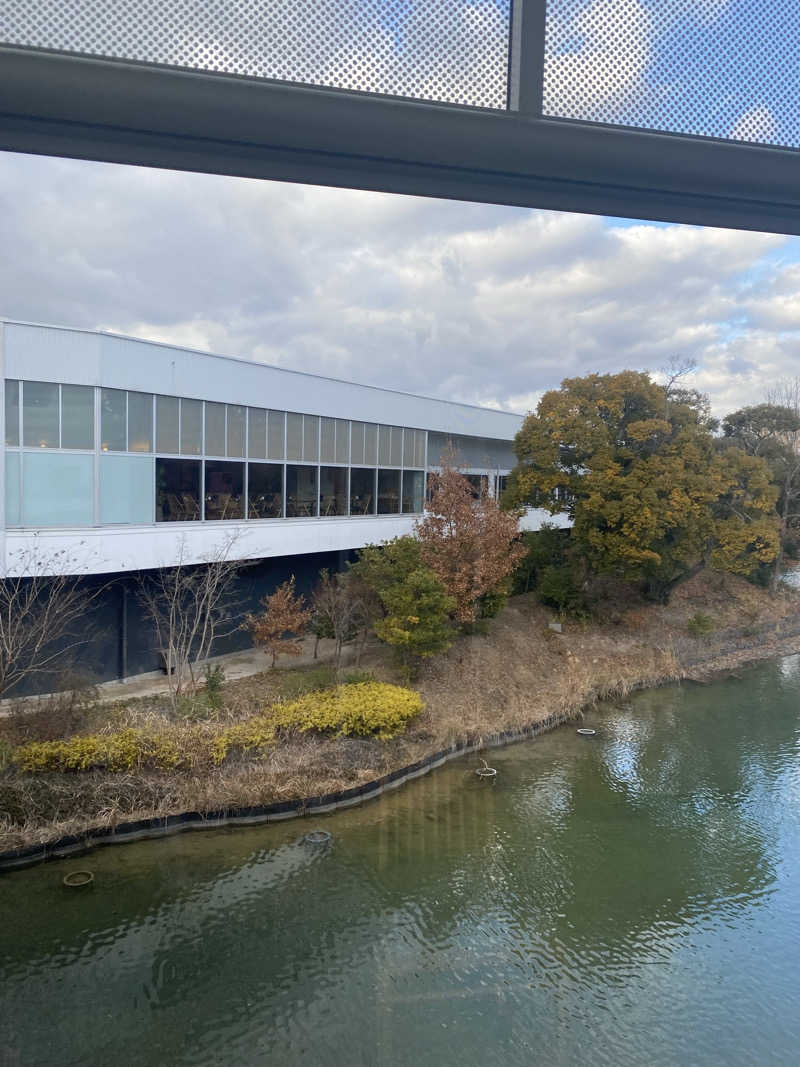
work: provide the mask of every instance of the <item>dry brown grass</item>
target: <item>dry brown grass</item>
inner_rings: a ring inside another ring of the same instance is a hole
[[[675,651],[688,641],[702,650],[703,644],[686,638],[686,623],[699,609],[713,615],[720,629],[715,639],[746,624],[762,625],[799,612],[800,595],[788,592],[774,596],[731,576],[701,575],[679,588],[668,606],[631,604],[610,623],[567,624],[561,636],[548,629],[549,614],[531,595],[515,598],[484,636],[461,636],[446,654],[430,662],[416,683],[427,708],[402,736],[390,742],[350,738],[294,738],[283,741],[261,759],[233,762],[199,773],[96,773],[77,775],[24,775],[10,768],[0,773],[0,850],[11,849],[125,821],[193,810],[224,810],[332,792],[373,779],[457,742],[473,741],[502,730],[519,730],[556,713],[577,715],[591,702],[680,677],[684,672]],[[89,730],[186,725],[186,744],[199,728],[247,718],[282,696],[295,696],[297,687],[314,681],[314,668],[295,671],[266,672],[225,685],[224,706],[216,711],[200,703],[175,716],[165,699],[144,698],[113,706],[64,701],[0,721],[0,749],[29,740],[51,739]],[[394,680],[392,666],[377,642],[367,649],[361,666],[380,680]]]

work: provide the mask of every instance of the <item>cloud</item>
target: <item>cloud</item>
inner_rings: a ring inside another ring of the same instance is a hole
[[[779,126],[773,111],[765,105],[752,107],[742,115],[732,128],[730,134],[730,139],[756,143],[775,143],[778,136]]]
[[[761,396],[771,377],[796,373],[800,348],[800,267],[793,259],[794,239],[742,232],[649,224],[627,224],[591,217],[10,155],[0,156],[0,242],[10,253],[0,258],[0,316],[112,330],[409,391],[525,411],[566,376],[631,367],[656,370],[674,355],[698,359],[697,382],[723,411]]]
[[[574,6],[548,13],[548,35],[544,87],[544,114],[601,121],[614,121],[615,113],[622,112],[642,94],[645,74],[651,55],[655,33],[652,14],[641,0],[619,0],[612,8],[603,0],[595,0],[587,6],[579,8]]]

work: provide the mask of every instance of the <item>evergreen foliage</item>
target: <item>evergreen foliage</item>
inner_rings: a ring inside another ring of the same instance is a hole
[[[509,482],[509,500],[546,508],[553,514],[567,514],[573,521],[572,540],[587,575],[612,575],[641,583],[647,595],[666,600],[673,585],[705,563],[748,576],[777,554],[778,522],[775,512],[776,493],[763,460],[721,447],[713,435],[716,424],[709,415],[707,399],[692,390],[661,387],[645,373],[626,371],[611,375],[594,374],[564,381],[560,389],[547,392],[515,438],[518,463]]]
[[[380,546],[368,546],[361,550],[357,562],[351,565],[350,573],[374,593],[382,611],[374,624],[377,637],[396,650],[397,658],[408,672],[416,661],[433,656],[449,647],[452,642],[452,628],[448,619],[455,609],[455,600],[446,593],[441,581],[422,560],[420,541],[412,537],[401,537]]]

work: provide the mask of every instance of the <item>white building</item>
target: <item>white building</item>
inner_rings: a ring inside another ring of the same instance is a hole
[[[407,394],[105,333],[5,321],[0,324],[0,357],[4,390],[2,441],[4,449],[0,560],[4,575],[16,576],[35,570],[111,576],[124,588],[147,570],[206,561],[226,546],[231,558],[264,561],[261,594],[291,572],[311,580],[322,566],[336,567],[351,550],[410,532],[424,505],[426,474],[452,446],[470,477],[496,493],[515,462],[511,443],[523,420],[519,415]],[[113,670],[102,656],[103,674],[133,674],[126,649]],[[155,664],[144,648],[135,658],[139,670]],[[530,512],[524,525],[534,529],[543,516]],[[129,629],[125,618],[110,626],[118,634]]]

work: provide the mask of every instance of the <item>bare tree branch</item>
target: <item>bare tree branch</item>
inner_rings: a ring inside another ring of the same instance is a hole
[[[77,561],[64,550],[43,554],[35,537],[31,545],[17,557],[16,568],[22,573],[0,580],[0,697],[28,678],[36,674],[61,672],[74,658],[74,653],[89,642],[94,632],[90,622],[90,608],[107,588],[107,583],[89,587],[77,574]]]
[[[216,640],[231,634],[240,628],[244,612],[236,610],[241,606],[233,595],[232,584],[243,563],[230,558],[239,535],[232,532],[202,563],[191,565],[185,564],[185,540],[181,545],[178,565],[160,569],[153,576],[140,578],[139,598],[156,631],[158,646],[166,667],[171,699],[174,707],[186,690],[193,691],[197,684],[197,664],[208,658]]]

